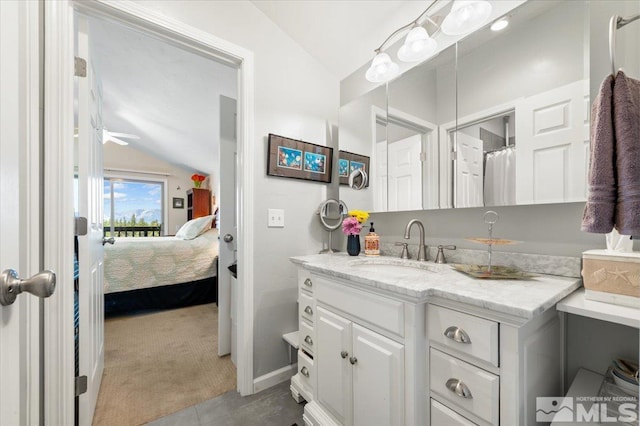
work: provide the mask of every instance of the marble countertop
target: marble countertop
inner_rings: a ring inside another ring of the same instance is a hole
[[[582,286],[581,279],[546,275],[538,275],[528,280],[496,280],[476,279],[453,269],[450,264],[439,265],[432,262],[420,262],[384,256],[376,257],[353,257],[343,253],[329,255],[324,254],[293,257],[289,259],[294,263],[300,265],[308,270],[347,280],[362,288],[371,287],[380,289],[403,296],[423,300],[435,297],[456,301],[498,312],[528,319],[536,317]],[[400,266],[404,264],[412,264],[416,268]]]

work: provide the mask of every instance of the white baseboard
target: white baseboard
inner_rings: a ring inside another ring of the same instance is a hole
[[[257,393],[261,391],[271,387],[288,380],[297,373],[297,363],[293,363],[295,364],[288,365],[279,369],[266,374],[254,379],[254,393]]]

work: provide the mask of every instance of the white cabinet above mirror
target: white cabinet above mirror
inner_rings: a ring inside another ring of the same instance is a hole
[[[589,93],[590,11],[597,10],[584,1],[527,1],[506,14],[510,25],[501,31],[491,31],[491,22],[425,62],[407,71],[392,81],[344,105],[340,112],[340,149],[371,157],[369,187],[357,192],[344,185],[340,187],[340,197],[349,207],[378,212],[466,207],[574,202],[586,200],[586,179],[589,149]]]

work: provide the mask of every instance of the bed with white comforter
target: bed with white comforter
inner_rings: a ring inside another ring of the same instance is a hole
[[[104,295],[141,289],[193,282],[217,276],[218,239],[218,229],[210,229],[194,239],[186,240],[174,237],[129,237],[115,238],[115,244],[105,246],[104,257]]]

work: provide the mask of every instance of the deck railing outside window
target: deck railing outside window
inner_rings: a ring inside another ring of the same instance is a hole
[[[113,226],[113,233],[108,226],[104,226],[104,237],[150,237],[161,236],[161,224],[156,226]]]

